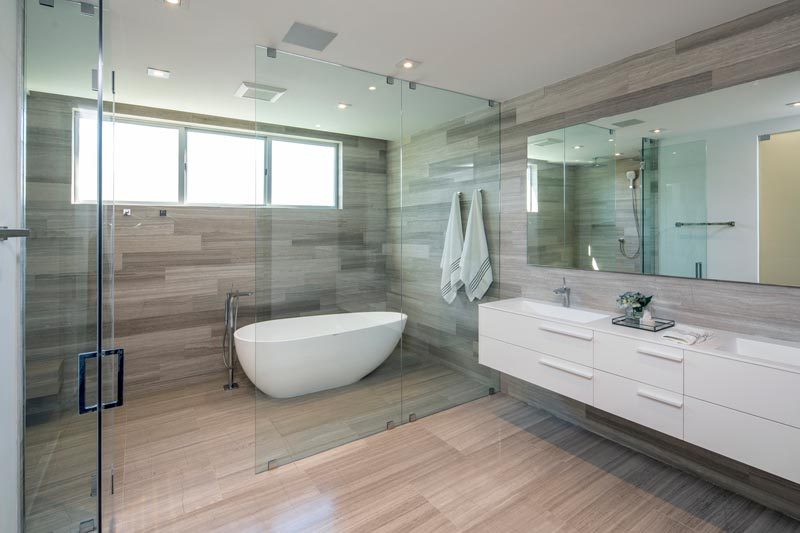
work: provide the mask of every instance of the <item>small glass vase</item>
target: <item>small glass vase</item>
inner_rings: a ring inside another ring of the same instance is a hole
[[[644,314],[644,308],[635,308],[630,306],[626,308],[626,316],[631,319],[637,320],[641,320]]]

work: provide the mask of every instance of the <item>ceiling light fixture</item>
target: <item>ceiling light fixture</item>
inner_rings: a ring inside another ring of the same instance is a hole
[[[800,108],[800,101],[795,101],[797,102],[791,102],[785,105],[792,107],[799,108]]]
[[[351,107],[351,104],[340,102],[337,106],[338,109],[343,110],[348,108]]]
[[[575,145],[572,147],[576,150],[580,150],[579,149],[583,148],[583,145]]]
[[[613,138],[609,138],[608,140],[609,142],[613,142],[616,140]]]
[[[396,65],[404,69],[409,70],[414,68],[420,65],[422,63],[413,59],[405,58]]]
[[[162,79],[169,79],[171,76],[171,72],[167,70],[158,69],[149,67],[147,69],[147,75],[151,77]]]
[[[657,128],[649,131],[652,133],[657,134],[663,133],[661,132],[665,131],[665,130],[661,128]]]
[[[181,4],[181,0],[164,0],[164,3],[171,5],[178,6],[182,5]]]
[[[620,152],[616,152],[614,155],[617,157],[623,156],[624,154]]]
[[[368,89],[370,91],[374,91],[378,88],[375,86],[369,86]]]
[[[316,124],[315,127],[316,128],[321,128],[321,125],[320,124]]]
[[[242,82],[242,83],[235,93],[235,97],[248,98],[274,103],[286,93],[287,89],[265,85],[249,82]]]

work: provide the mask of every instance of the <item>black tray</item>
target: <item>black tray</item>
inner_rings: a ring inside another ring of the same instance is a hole
[[[621,316],[612,319],[612,323],[616,325],[634,328],[652,332],[660,331],[675,326],[675,320],[670,320],[658,318],[651,319],[655,322],[651,325],[641,323],[639,319],[626,316]]]

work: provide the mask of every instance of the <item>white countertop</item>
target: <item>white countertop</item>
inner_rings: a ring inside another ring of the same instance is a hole
[[[611,319],[620,313],[610,313],[600,310],[576,307],[570,309],[603,315],[601,318],[587,322],[576,322],[562,316],[553,316],[537,310],[536,306],[526,305],[526,302],[559,308],[559,303],[548,302],[524,298],[514,298],[480,304],[480,306],[557,323],[562,323],[591,330],[687,350],[732,359],[800,374],[800,343],[796,343],[721,330],[717,330],[695,325],[676,323],[676,327],[656,332],[651,332],[612,324]],[[690,329],[710,331],[713,335],[708,340],[692,345],[683,344],[663,339],[662,334],[675,329],[681,329],[682,326]],[[742,352],[757,352],[757,355],[737,353],[729,348],[738,344]]]

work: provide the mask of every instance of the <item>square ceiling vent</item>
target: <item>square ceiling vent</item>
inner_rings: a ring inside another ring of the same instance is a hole
[[[248,98],[275,103],[288,90],[281,88],[249,82],[243,82],[234,95],[241,98]]]
[[[319,51],[323,51],[332,41],[338,34],[301,23],[295,22],[291,27],[283,39],[283,42]]]

